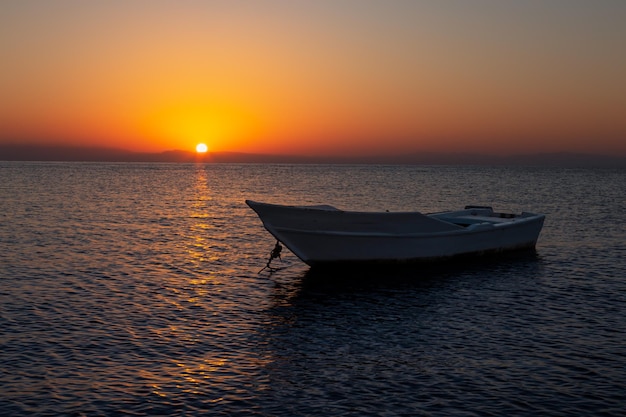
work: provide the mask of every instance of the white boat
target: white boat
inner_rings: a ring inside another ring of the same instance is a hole
[[[341,210],[331,206],[289,206],[263,203],[246,200],[246,204],[256,212],[267,231],[305,263],[312,266],[340,263],[396,263],[440,260],[462,255],[476,255],[534,248],[543,225],[545,215],[523,212],[519,214],[493,212],[492,207],[468,206],[463,210],[424,214],[417,212],[358,212]]]

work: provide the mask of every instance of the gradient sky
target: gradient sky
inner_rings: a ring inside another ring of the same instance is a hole
[[[362,155],[430,151],[474,152],[500,154],[564,151],[626,155],[626,0],[475,0],[405,0],[253,1],[3,0],[0,5],[0,143],[59,143],[115,147],[138,151],[193,150],[198,142],[205,142],[212,151],[228,151],[319,155],[334,154]]]

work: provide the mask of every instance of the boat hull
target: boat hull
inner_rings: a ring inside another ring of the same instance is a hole
[[[348,263],[401,263],[438,261],[460,256],[480,255],[534,248],[543,225],[544,216],[526,213],[523,217],[492,222],[479,222],[469,227],[452,226],[435,222],[418,213],[418,218],[412,213],[362,213],[346,212],[334,209],[305,208],[271,205],[247,201],[248,205],[256,211],[268,231],[304,262],[311,266]],[[413,228],[412,224],[421,222],[421,229]],[[301,217],[307,220],[293,220]],[[446,217],[440,213],[437,217]]]

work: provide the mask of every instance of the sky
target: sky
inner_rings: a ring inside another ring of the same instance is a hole
[[[432,0],[317,0],[313,1],[165,0],[2,0],[0,8],[0,144],[55,144],[111,147],[146,152],[195,149],[197,143],[206,143],[210,151],[319,155],[373,155],[421,152],[465,152],[503,155],[542,152],[578,152],[626,156],[626,0]]]

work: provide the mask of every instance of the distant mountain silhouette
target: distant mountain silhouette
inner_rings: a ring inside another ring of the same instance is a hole
[[[0,160],[9,161],[65,161],[98,162],[170,162],[247,163],[304,163],[313,164],[317,163],[340,164],[404,164],[437,165],[527,165],[573,167],[626,167],[626,157],[575,153],[542,153],[505,156],[496,156],[466,153],[443,153],[421,152],[399,155],[367,156],[320,156],[256,154],[233,152],[211,152],[204,154],[179,150],[174,150],[157,153],[134,152],[115,148],[42,145],[0,144]]]
[[[0,145],[0,160],[23,161],[70,161],[93,162],[191,162],[195,160],[196,154],[191,152],[179,151],[168,151],[160,153],[145,153],[128,151],[123,149],[99,147],[94,147],[42,145]]]

